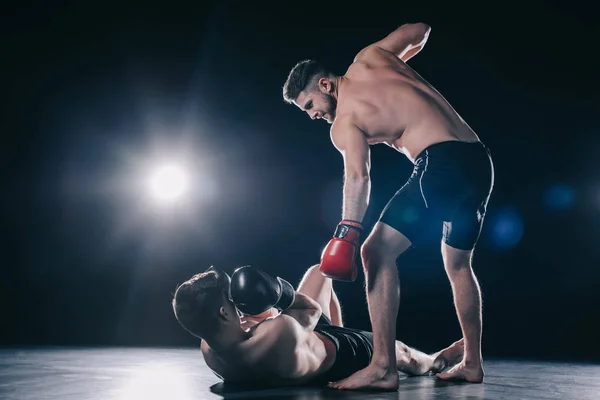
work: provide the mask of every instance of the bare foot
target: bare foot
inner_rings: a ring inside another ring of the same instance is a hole
[[[366,390],[389,391],[396,391],[399,387],[399,376],[398,372],[395,368],[391,371],[386,368],[381,368],[372,364],[370,364],[365,368],[342,380],[337,382],[332,382],[328,384],[328,387],[336,389],[347,390]]]
[[[433,353],[434,361],[431,367],[430,371],[435,373],[440,372],[446,368],[450,367],[456,364],[462,360],[464,353],[464,339],[461,339],[448,347],[434,354]]]
[[[484,373],[481,363],[466,363],[462,361],[446,372],[440,373],[435,376],[443,380],[453,380],[464,381],[472,383],[480,383],[483,381]]]

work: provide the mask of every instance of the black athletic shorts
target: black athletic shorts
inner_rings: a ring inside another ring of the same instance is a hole
[[[325,384],[343,379],[368,366],[371,360],[373,353],[373,336],[371,332],[364,331],[345,327],[334,326],[326,315],[322,315],[314,331],[319,333],[327,337],[332,340],[336,347],[336,358],[332,367],[327,371],[316,378],[312,383],[317,384]]]
[[[390,200],[381,214],[380,221],[396,229],[408,238],[414,247],[439,237],[440,228],[443,222],[443,241],[452,247],[464,250],[473,249],[480,235],[489,199],[493,188],[494,174],[493,165],[489,150],[480,142],[469,142],[449,141],[432,145],[417,156],[412,174],[407,182]]]

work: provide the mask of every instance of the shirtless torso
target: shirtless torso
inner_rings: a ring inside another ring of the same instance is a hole
[[[475,133],[444,98],[441,94],[396,55],[376,46],[369,46],[358,54],[339,85],[336,119],[331,128],[332,140],[338,135],[343,135],[348,124],[355,126],[364,134],[368,144],[383,143],[403,153],[413,162],[418,154],[432,144],[447,141],[456,141],[475,142],[479,140]]]
[[[282,314],[259,322],[250,317],[246,319],[244,326],[248,328],[249,338],[224,354],[215,352],[204,340],[200,345],[206,364],[226,382],[259,384],[264,385],[300,385],[306,383],[331,367],[335,361],[336,353],[336,347],[330,339],[312,330],[304,327],[290,315]]]

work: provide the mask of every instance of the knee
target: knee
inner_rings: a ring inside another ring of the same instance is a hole
[[[456,276],[457,277],[464,276],[464,274],[468,274],[468,275],[472,274],[472,269],[471,265],[470,260],[453,260],[450,262],[444,262],[446,272],[451,279]]]
[[[320,271],[320,264],[316,264],[308,268],[304,275],[303,281],[306,281],[307,279],[311,281],[318,278],[318,277],[322,277],[322,275]]]
[[[320,273],[319,267],[320,269],[320,264],[316,264],[308,268],[306,274],[313,274]]]
[[[363,263],[363,267],[366,268],[372,266],[381,264],[387,261],[393,262],[395,264],[396,255],[393,254],[386,250],[385,244],[379,241],[373,240],[367,240],[361,248],[361,258]]]
[[[472,251],[464,251],[460,250],[450,249],[445,245],[442,250],[442,256],[445,268],[448,273],[458,272],[463,271],[468,271],[471,269]]]
[[[368,240],[361,246],[360,253],[363,264],[363,266],[365,266],[371,262],[373,262],[376,257],[377,257],[378,253],[377,247],[373,242]]]
[[[375,227],[361,248],[361,257],[365,268],[371,264],[379,265],[382,264],[395,266],[397,257],[408,249],[411,244],[410,240],[393,228],[381,223],[377,223]]]
[[[396,353],[397,363],[405,364],[409,364],[411,360],[411,355],[408,347],[402,343],[397,342],[396,345]]]
[[[466,258],[460,258],[458,259],[454,258],[448,260],[444,259],[444,264],[446,271],[450,274],[464,272],[471,270],[471,264],[470,259]]]
[[[469,272],[472,270],[470,265],[468,263],[466,264],[458,264],[452,263],[450,264],[445,264],[445,268],[448,274],[452,274]]]

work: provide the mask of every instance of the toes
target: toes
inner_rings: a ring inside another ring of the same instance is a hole
[[[436,377],[440,379],[446,379],[450,378],[452,374],[451,371],[446,371],[448,372],[444,372],[436,374]]]

